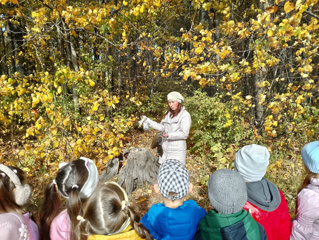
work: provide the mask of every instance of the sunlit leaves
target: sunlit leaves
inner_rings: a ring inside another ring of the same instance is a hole
[[[287,13],[291,12],[294,8],[294,4],[292,2],[288,1],[286,3],[285,1],[284,10],[286,13]]]
[[[4,5],[5,4],[9,2],[14,3],[12,4],[17,4],[18,2],[18,0],[0,0],[0,3]]]

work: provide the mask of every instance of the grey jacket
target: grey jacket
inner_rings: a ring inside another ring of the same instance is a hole
[[[191,117],[190,115],[183,106],[181,110],[177,117],[171,118],[168,113],[163,120],[159,123],[158,123],[147,118],[147,122],[151,128],[161,131],[168,134],[168,138],[162,138],[162,143],[163,153],[162,157],[159,158],[159,162],[162,163],[168,159],[176,159],[180,161],[185,165],[186,157],[186,140],[188,137],[191,125]]]

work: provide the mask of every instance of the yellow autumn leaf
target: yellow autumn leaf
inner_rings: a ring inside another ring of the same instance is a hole
[[[90,79],[89,81],[89,85],[92,87],[96,86],[95,85],[95,82],[94,81]]]
[[[54,135],[58,134],[57,133],[57,129],[55,128],[51,130],[51,134]]]
[[[279,161],[277,161],[276,164],[280,169],[281,166],[281,162]]]
[[[265,129],[266,132],[268,132],[272,131],[273,128],[269,126],[266,126]]]
[[[34,131],[31,129],[27,129],[26,133],[26,137],[30,136],[30,135],[34,136]]]
[[[295,8],[298,10],[300,7],[302,3],[302,0],[297,0],[296,3]]]
[[[223,51],[219,53],[219,55],[222,61],[223,60],[224,60],[226,56],[230,53],[230,51],[226,49],[223,50]]]
[[[267,36],[270,37],[271,37],[275,34],[274,33],[270,28],[267,32]]]
[[[271,14],[273,14],[277,12],[278,8],[278,6],[273,6],[269,7],[266,7],[266,11]]]
[[[198,55],[202,53],[203,49],[202,47],[198,47],[195,49],[195,53]]]
[[[35,27],[31,29],[35,32],[39,32],[40,34],[41,30],[39,27]]]
[[[58,94],[62,93],[62,87],[60,85],[57,90]]]
[[[143,13],[145,8],[144,5],[140,8],[140,13]]]
[[[39,129],[37,130],[41,129],[42,125],[40,123],[36,123],[35,127],[37,128],[35,129]]]
[[[63,119],[63,124],[64,126],[68,126],[70,123],[70,119],[68,116],[64,121]]]
[[[285,13],[288,13],[294,9],[294,3],[288,1],[288,2],[285,3],[284,8]]]
[[[32,148],[32,146],[28,144],[27,143],[24,147],[25,150],[28,151]]]
[[[93,111],[97,111],[98,110],[98,106],[97,105],[93,105],[92,109]]]
[[[304,66],[304,70],[307,72],[312,72],[313,69],[311,65],[307,64],[308,65]]]

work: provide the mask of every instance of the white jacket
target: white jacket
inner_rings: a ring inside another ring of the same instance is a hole
[[[162,142],[163,154],[159,159],[159,163],[162,163],[168,159],[176,159],[180,161],[185,165],[186,157],[186,140],[188,137],[191,125],[191,118],[190,114],[186,110],[183,106],[179,114],[173,118],[171,118],[168,113],[163,120],[159,123],[158,123],[147,118],[146,122],[148,123],[151,128],[155,129],[164,133],[168,133],[168,138],[162,138]]]

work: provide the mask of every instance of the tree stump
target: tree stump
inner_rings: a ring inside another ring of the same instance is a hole
[[[120,163],[120,162],[119,158],[116,158],[112,159],[108,162],[108,166],[107,166],[105,171],[100,175],[100,181],[105,182],[109,181],[118,174]]]
[[[124,165],[120,171],[117,183],[122,186],[126,189],[127,194],[129,195],[138,187],[142,187],[145,183],[154,184],[154,179],[156,179],[159,167],[158,158],[152,154],[150,150],[146,148],[132,148],[124,153],[125,160]]]

